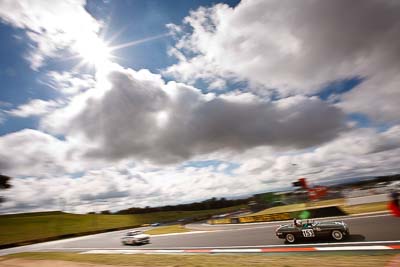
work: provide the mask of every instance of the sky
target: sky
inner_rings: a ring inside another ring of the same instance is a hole
[[[160,206],[199,201],[214,197],[231,198],[287,188],[298,178],[305,177],[314,185],[339,182],[344,179],[400,173],[400,2],[389,0],[322,1],[308,0],[294,1],[280,0],[204,1],[67,0],[63,1],[0,0],[0,173],[12,177],[12,188],[0,193],[8,199],[0,207],[2,213],[62,210],[79,213],[106,210],[116,211],[130,207]]]

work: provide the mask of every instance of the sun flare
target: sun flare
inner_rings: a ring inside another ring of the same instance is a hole
[[[147,42],[158,39],[163,38],[170,35],[169,33],[165,34],[162,34],[128,42],[111,46],[110,45],[112,41],[115,37],[107,41],[102,38],[96,34],[89,36],[83,36],[79,34],[71,48],[74,54],[73,58],[79,58],[80,60],[76,67],[80,68],[84,66],[89,66],[93,67],[98,70],[101,69],[104,71],[110,70],[110,69],[114,62],[117,57],[111,53],[114,51],[138,45]]]
[[[83,40],[76,43],[75,48],[80,58],[82,58],[82,63],[93,66],[99,68],[104,66],[111,62],[112,55],[111,54],[111,50],[104,41],[97,37],[93,37],[91,38],[87,38]]]

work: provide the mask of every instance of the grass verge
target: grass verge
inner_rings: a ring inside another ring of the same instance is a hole
[[[339,199],[327,200],[318,201],[314,202],[300,203],[281,206],[279,206],[263,210],[257,213],[251,215],[260,215],[278,213],[285,212],[289,212],[307,209],[307,208],[318,207],[327,206],[329,205],[342,206],[345,204],[345,200],[342,198]]]
[[[263,210],[259,212],[251,215],[260,215],[277,213],[286,212],[291,212],[301,210],[306,210],[307,208],[318,207],[333,205],[338,206],[344,211],[348,214],[358,214],[371,212],[386,211],[387,209],[387,202],[370,203],[351,206],[347,206],[345,203],[345,199],[341,198],[339,199],[327,200],[305,203],[294,204],[288,205],[275,207]]]
[[[387,208],[388,202],[379,202],[377,203],[370,203],[357,205],[349,206],[341,206],[342,210],[349,214],[356,214],[372,212],[385,211],[386,211],[389,209]]]
[[[174,233],[179,233],[188,232],[192,231],[188,229],[181,225],[170,225],[168,226],[162,226],[158,227],[145,231],[146,234],[152,235],[156,235]]]
[[[5,266],[10,259],[20,259],[37,261],[37,266],[51,266],[51,261],[44,265],[43,260],[55,260],[79,262],[98,264],[105,264],[117,266],[124,266],[147,267],[151,266],[160,267],[172,266],[177,267],[185,266],[190,267],[223,266],[223,267],[260,266],[282,267],[301,266],[317,266],[321,267],[334,266],[356,266],[360,267],[379,266],[398,266],[400,262],[400,254],[396,254],[387,252],[379,253],[342,253],[332,253],[278,254],[249,254],[233,255],[231,254],[219,255],[128,255],[110,254],[110,255],[65,253],[23,253],[4,256],[0,262],[0,266]]]
[[[147,223],[177,220],[184,218],[204,217],[237,210],[243,206],[237,206],[228,208],[210,210],[194,211],[155,212],[155,213],[127,215],[109,215],[89,214],[83,215],[58,212],[32,213],[9,215],[0,215],[0,245],[15,243],[21,243],[35,240],[89,232],[92,231],[104,231],[117,228],[138,226]]]

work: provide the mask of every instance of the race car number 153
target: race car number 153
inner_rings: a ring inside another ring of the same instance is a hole
[[[314,231],[311,229],[305,229],[301,231],[303,232],[302,233],[304,237],[314,237]]]

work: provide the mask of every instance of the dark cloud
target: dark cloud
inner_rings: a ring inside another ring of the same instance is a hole
[[[69,126],[66,135],[77,135],[83,133],[86,138],[95,144],[87,151],[86,155],[93,158],[120,159],[131,157],[161,163],[175,162],[187,159],[193,156],[223,150],[240,151],[259,146],[275,146],[291,148],[302,148],[317,145],[331,140],[340,132],[344,130],[344,114],[337,108],[315,98],[297,96],[270,102],[249,94],[234,94],[218,96],[205,95],[195,88],[172,82],[166,85],[155,75],[144,78],[132,70],[113,71],[109,76],[112,87],[100,97],[96,95],[87,99],[84,106],[76,116],[64,118],[64,124]],[[47,124],[51,124],[51,117],[47,119]]]
[[[89,194],[91,193],[81,195],[80,198],[80,200],[85,201],[98,201],[111,199],[116,198],[120,198],[127,197],[131,194],[130,193],[129,191],[117,191],[111,190],[106,192],[95,194]]]

